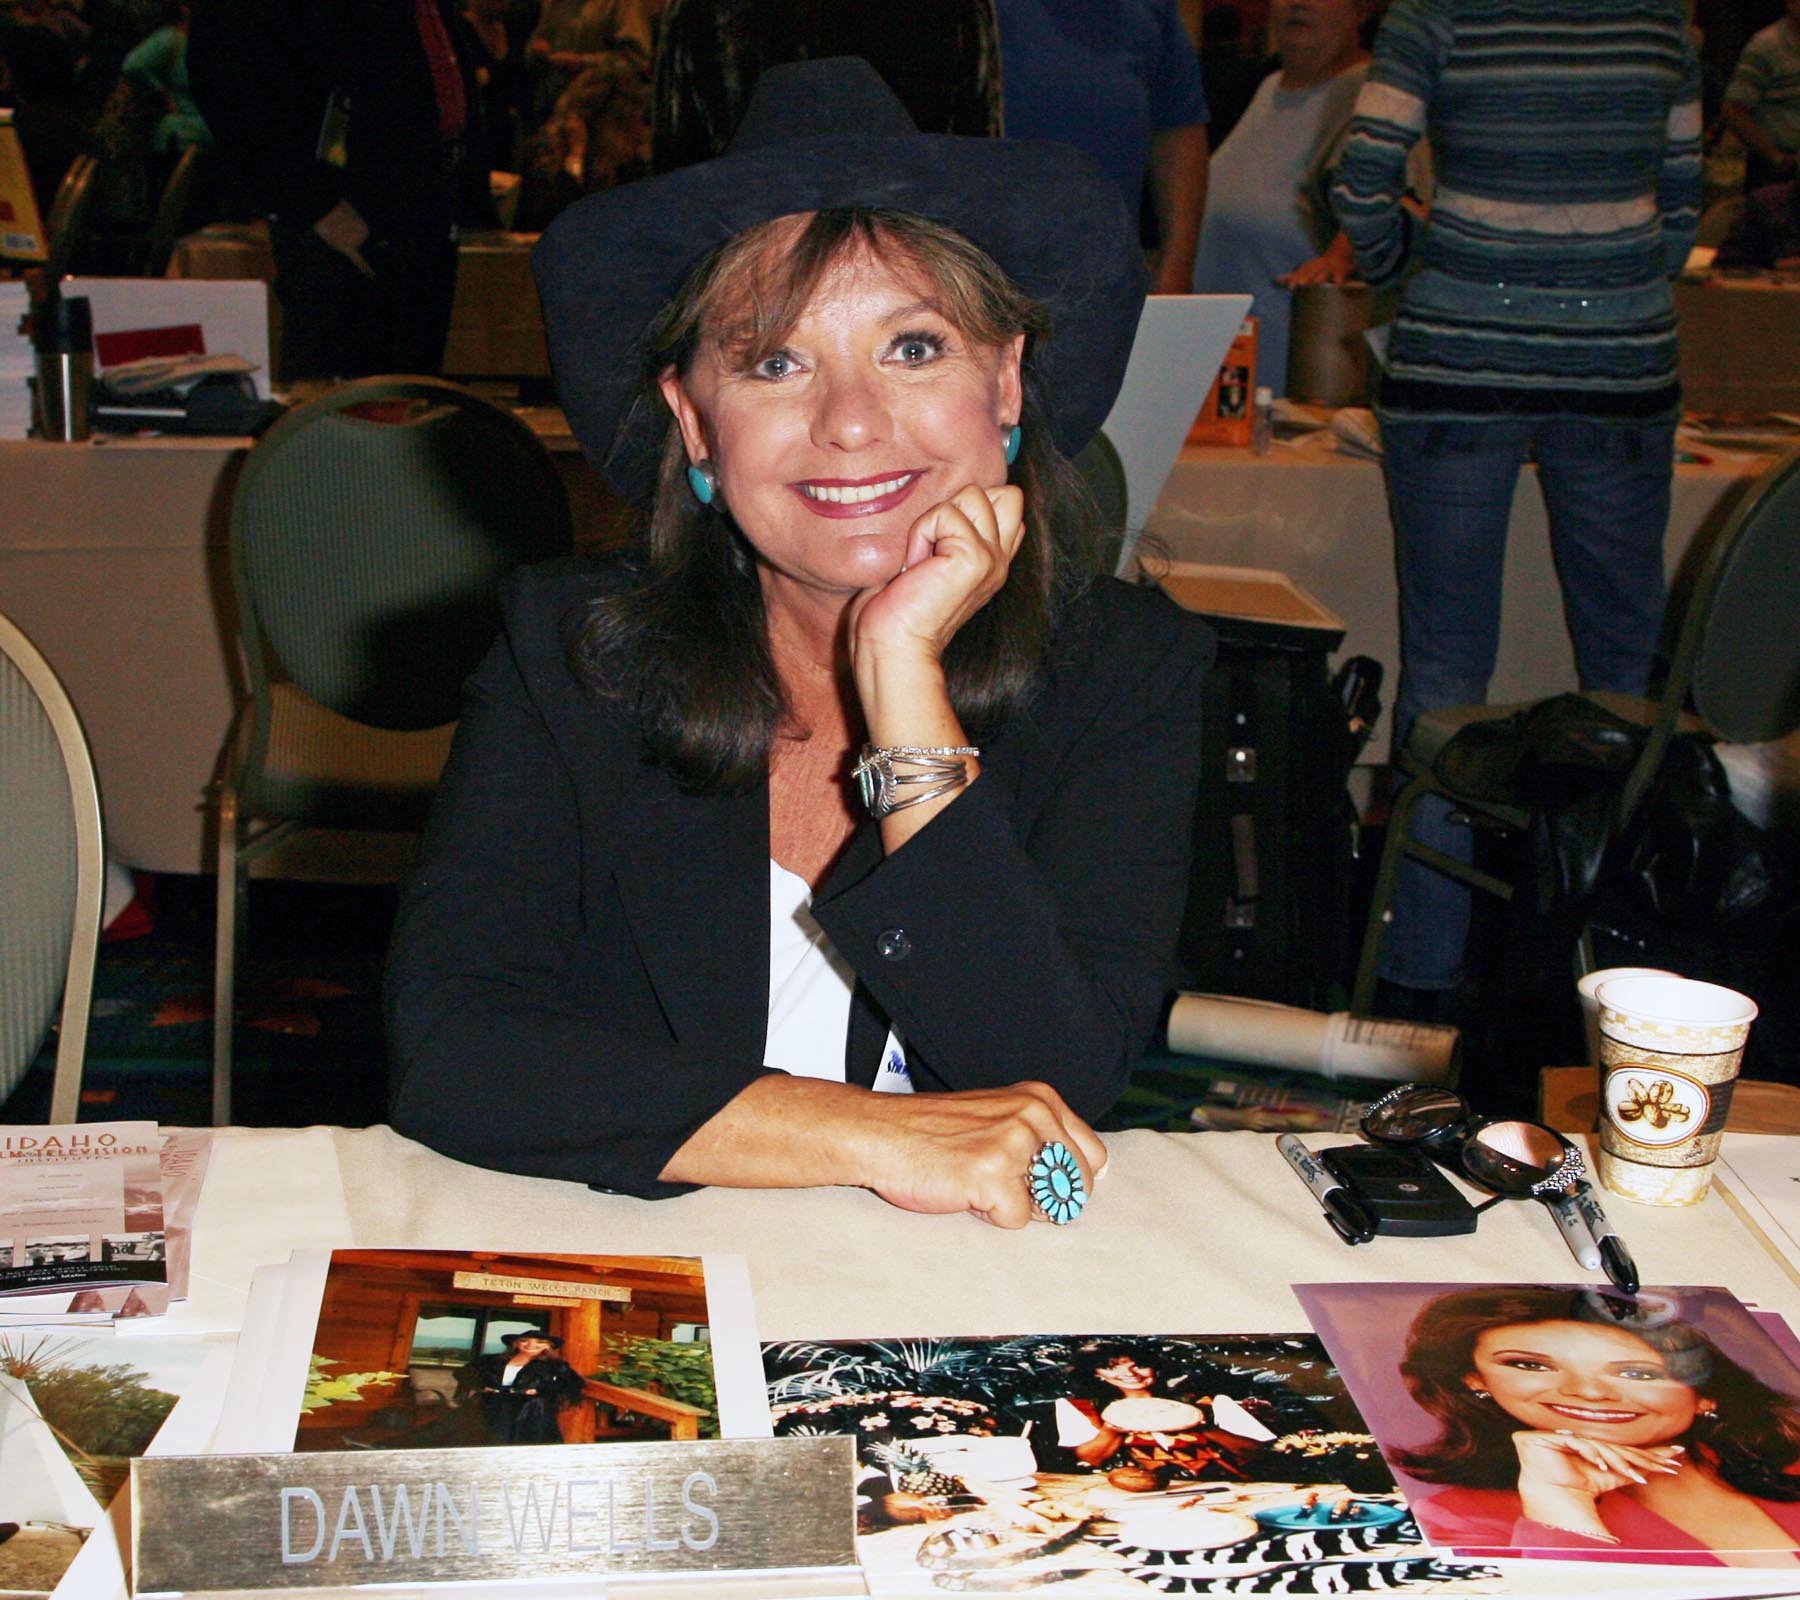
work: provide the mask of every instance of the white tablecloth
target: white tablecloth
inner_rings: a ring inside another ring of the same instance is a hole
[[[1495,1207],[1473,1237],[1438,1241],[1383,1239],[1353,1249],[1339,1243],[1267,1134],[1125,1132],[1109,1136],[1110,1167],[1088,1212],[1068,1229],[1039,1224],[1010,1233],[968,1218],[909,1215],[860,1190],[766,1191],[703,1190],[657,1203],[598,1193],[579,1185],[496,1173],[451,1161],[383,1126],[364,1130],[220,1131],[197,1225],[195,1268],[221,1304],[259,1262],[284,1259],[292,1246],[410,1246],[668,1254],[735,1251],[748,1257],[762,1338],[832,1338],[1070,1331],[1194,1333],[1295,1331],[1306,1325],[1289,1286],[1296,1281],[1584,1281],[1545,1210],[1524,1204]],[[1649,1285],[1717,1284],[1800,1322],[1800,1287],[1716,1193],[1692,1210],[1664,1210],[1608,1197],[1608,1209]]]
[[[1261,459],[1242,449],[1191,446],[1183,450],[1146,528],[1178,560],[1276,569],[1287,573],[1343,619],[1347,629],[1340,654],[1368,654],[1382,662],[1387,673],[1384,702],[1391,707],[1399,664],[1397,604],[1392,535],[1379,463],[1339,452],[1330,435],[1321,433],[1279,445]],[[1522,472],[1510,520],[1499,653],[1489,699],[1501,702],[1541,697],[1575,687],[1574,665],[1549,546],[1546,515],[1533,468]],[[1664,550],[1666,571],[1676,575],[1700,532],[1715,528],[1773,457],[1749,454],[1733,456],[1709,450],[1710,464],[1677,467]],[[1384,718],[1367,759],[1385,760],[1387,722]]]
[[[194,1302],[172,1325],[235,1327],[252,1270],[299,1247],[391,1246],[662,1254],[734,1252],[747,1256],[763,1339],[1093,1331],[1131,1333],[1290,1332],[1306,1328],[1290,1284],[1320,1280],[1583,1281],[1546,1213],[1534,1205],[1501,1205],[1484,1217],[1475,1237],[1436,1241],[1379,1240],[1353,1250],[1337,1241],[1267,1135],[1122,1133],[1110,1139],[1110,1168],[1088,1212],[1073,1226],[1004,1232],[967,1218],[904,1214],[863,1191],[701,1191],[657,1204],[467,1167],[381,1128],[219,1131],[197,1222]],[[1651,1285],[1721,1284],[1800,1323],[1800,1284],[1717,1193],[1693,1210],[1667,1211],[1609,1198],[1608,1208]],[[1678,1597],[1795,1594],[1790,1575],[1513,1562],[1506,1592],[1543,1599],[1611,1594]],[[97,1559],[85,1593],[113,1600],[119,1591]],[[1053,1591],[1075,1600],[1083,1586],[1071,1582]]]

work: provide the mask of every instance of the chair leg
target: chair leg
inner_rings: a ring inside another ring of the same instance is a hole
[[[1430,786],[1427,779],[1418,776],[1407,783],[1391,807],[1380,865],[1373,894],[1351,999],[1351,1014],[1358,1016],[1370,1016],[1378,975],[1381,955],[1392,912],[1392,903],[1406,852],[1412,814]]]
[[[1575,976],[1577,980],[1596,970],[1596,960],[1593,923],[1584,919],[1578,938],[1574,954]]]
[[[236,791],[227,785],[221,788],[218,816],[217,874],[215,918],[215,965],[211,1118],[214,1126],[228,1125],[231,1117],[231,1084],[235,998],[235,959],[237,944],[243,931],[245,888],[239,848],[239,815]]]

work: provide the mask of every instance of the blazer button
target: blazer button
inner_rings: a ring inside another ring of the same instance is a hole
[[[903,928],[891,928],[882,931],[878,934],[875,942],[878,953],[885,959],[891,961],[902,961],[912,952],[912,942]]]

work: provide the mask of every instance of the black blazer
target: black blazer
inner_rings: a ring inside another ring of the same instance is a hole
[[[395,1078],[390,1117],[398,1130],[464,1161],[653,1196],[681,1192],[657,1174],[693,1132],[764,1071],[768,986],[768,799],[766,785],[739,797],[683,795],[662,768],[646,764],[628,714],[585,693],[563,664],[562,619],[607,579],[604,563],[572,562],[526,570],[513,585],[502,639],[475,675],[417,865],[404,891],[387,970],[387,1011]],[[1101,1114],[1120,1094],[1165,996],[1186,883],[1199,755],[1200,683],[1214,651],[1211,631],[1158,593],[1104,580],[1063,619],[1038,693],[984,749],[981,777],[900,850],[884,858],[874,825],[862,828],[814,896],[813,914],[859,977],[846,1056],[848,1082],[870,1085],[890,1021],[905,1043],[918,1090],[987,1088],[1033,1078],[1053,1085],[1084,1117]]]

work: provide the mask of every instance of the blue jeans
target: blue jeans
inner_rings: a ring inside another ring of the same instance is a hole
[[[1674,422],[1638,423],[1565,418],[1436,422],[1383,418],[1385,482],[1395,534],[1400,613],[1401,673],[1394,713],[1394,748],[1400,750],[1418,714],[1445,706],[1484,703],[1497,654],[1505,545],[1518,472],[1529,452],[1536,461],[1581,689],[1644,693],[1665,607],[1663,547],[1670,506]],[[1383,978],[1416,989],[1448,989],[1457,983],[1469,926],[1469,890],[1410,859],[1403,867],[1381,965]],[[1413,837],[1466,861],[1473,851],[1470,830],[1448,822],[1449,807],[1429,797],[1414,811]]]

